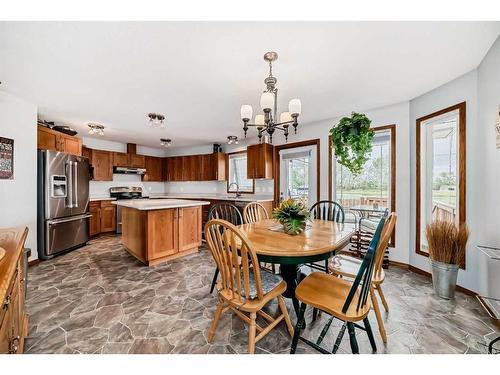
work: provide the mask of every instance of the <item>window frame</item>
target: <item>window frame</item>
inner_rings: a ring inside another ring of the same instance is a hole
[[[238,155],[242,154],[247,155],[247,161],[248,163],[248,158],[247,151],[240,151],[236,152],[226,153],[226,172],[227,176],[226,187],[226,192],[229,193],[236,193],[236,190],[231,190],[230,191],[229,186],[231,183],[230,178],[231,180],[230,169],[230,156]],[[254,194],[255,190],[255,179],[250,179],[248,180],[252,180],[252,186],[251,190],[240,190],[239,193],[244,194]]]
[[[420,220],[421,214],[421,175],[422,171],[421,164],[421,131],[423,123],[431,119],[453,111],[458,110],[458,117],[459,121],[458,128],[458,156],[457,160],[458,168],[458,178],[457,180],[459,192],[458,200],[459,224],[460,225],[466,222],[466,102],[462,102],[457,104],[440,110],[419,118],[416,121],[416,212],[415,252],[419,255],[427,257],[429,256],[428,252],[422,251],[420,246],[421,242],[421,224]],[[465,263],[460,267],[465,269]]]
[[[369,128],[373,132],[390,130],[390,175],[391,180],[390,193],[390,203],[392,212],[396,212],[396,193],[397,189],[396,184],[396,144],[396,124],[391,124]],[[329,195],[328,193],[329,200],[333,200],[333,193],[334,183],[333,178],[335,177],[331,136],[328,136],[329,144],[328,150],[329,152],[329,177],[328,181]],[[391,239],[389,243],[389,247],[396,247],[396,227],[395,227],[391,236]]]

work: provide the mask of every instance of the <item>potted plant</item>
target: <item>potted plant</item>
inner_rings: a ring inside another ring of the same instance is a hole
[[[283,225],[284,232],[291,235],[296,235],[300,233],[305,229],[307,221],[310,219],[310,212],[303,202],[296,201],[291,198],[282,201],[278,207],[273,210],[273,218]]]
[[[458,227],[453,223],[444,221],[436,221],[426,226],[426,235],[428,243],[429,256],[431,265],[433,286],[436,294],[440,297],[446,299],[454,299],[455,295],[455,289],[459,267],[465,263],[466,245],[469,236],[469,232],[467,227],[464,223]]]
[[[332,147],[339,163],[347,168],[355,175],[359,174],[363,169],[364,165],[368,159],[368,155],[372,149],[372,141],[374,134],[370,127],[371,121],[363,114],[352,112],[351,117],[343,117],[336,126],[331,129],[330,132],[332,143]]]

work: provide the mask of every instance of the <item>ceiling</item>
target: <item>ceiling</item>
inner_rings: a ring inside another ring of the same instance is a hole
[[[262,57],[266,51],[276,51],[280,55],[272,70],[278,80],[279,96],[279,111],[286,111],[289,99],[298,97],[302,102],[299,132],[307,131],[307,123],[327,119],[356,110],[365,110],[411,99],[476,68],[500,32],[500,22],[289,22],[285,23],[249,22],[0,22],[0,74],[1,88],[37,104],[41,118],[72,125],[82,134],[87,134],[86,123],[97,122],[105,125],[105,139],[158,147],[160,137],[171,138],[176,146],[206,144],[223,141],[229,135],[243,136],[239,113],[241,104],[251,104],[256,113],[268,68]],[[149,111],[166,114],[166,129],[148,129],[146,115]]]

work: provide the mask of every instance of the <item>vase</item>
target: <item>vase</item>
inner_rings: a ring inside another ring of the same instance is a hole
[[[454,264],[449,264],[440,262],[430,259],[431,266],[433,287],[436,294],[441,298],[450,300],[455,298],[455,290],[459,266]]]
[[[301,225],[297,227],[297,226],[290,227],[289,224],[288,226],[286,221],[284,222],[280,222],[280,223],[283,227],[283,232],[289,235],[297,235],[303,232],[306,226],[306,222],[301,223]]]

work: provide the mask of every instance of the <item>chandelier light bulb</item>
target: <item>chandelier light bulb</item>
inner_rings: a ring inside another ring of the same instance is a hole
[[[255,116],[255,124],[259,126],[264,126],[265,124],[265,119],[264,115],[260,114]]]
[[[282,112],[280,116],[280,122],[283,123],[292,121],[292,118],[289,112]]]
[[[289,112],[291,115],[292,116],[297,116],[301,114],[301,103],[300,99],[291,99],[289,103]]]
[[[270,111],[274,106],[274,94],[270,92],[265,92],[261,95],[260,104],[263,111]]]
[[[240,114],[241,112],[241,119],[244,121],[248,121],[251,119],[252,119],[253,114],[253,110],[251,105],[243,105],[242,104]]]

